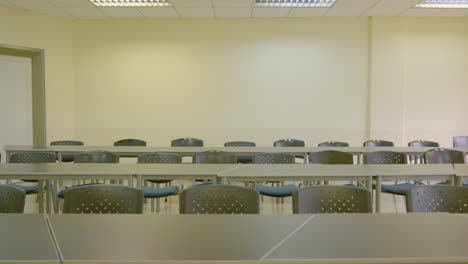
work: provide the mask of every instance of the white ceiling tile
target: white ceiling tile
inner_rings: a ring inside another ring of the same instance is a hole
[[[181,18],[213,18],[214,16],[214,12],[213,8],[209,7],[210,8],[202,7],[200,8],[177,8],[178,13],[180,14]]]
[[[178,18],[179,16],[176,11],[173,7],[141,7],[143,8],[138,8],[138,9],[145,17],[156,18]]]
[[[53,16],[69,17],[72,15],[70,14],[61,8],[50,8],[42,9],[44,8],[39,8],[34,10],[35,11],[39,13],[45,14]]]
[[[367,9],[371,7],[379,1],[380,0],[343,0],[341,1],[337,1],[330,9],[326,14],[326,16],[359,16],[363,14]]]
[[[216,17],[250,17],[251,15],[252,9],[250,8],[215,8],[215,11]]]
[[[260,7],[258,8],[253,8],[253,17],[286,17],[288,16],[290,11],[291,11],[291,8],[264,8]]]
[[[214,7],[253,7],[255,0],[213,0],[213,3]]]
[[[212,3],[211,0],[171,0],[175,7],[179,8],[196,7],[212,7]]]
[[[46,0],[14,0],[12,1],[8,1],[14,6],[15,6],[30,10],[34,9],[35,8],[54,8],[55,6],[48,1]]]
[[[58,7],[94,7],[94,5],[88,0],[49,0],[49,2]]]
[[[102,7],[98,9],[100,9],[104,15],[115,18],[124,17],[143,17],[143,15],[139,12],[137,8],[129,7]]]
[[[443,8],[445,9],[429,8],[410,8],[412,9],[408,9],[401,14],[403,16],[468,16],[468,9],[449,9]]]
[[[107,17],[102,11],[97,8],[93,7],[94,8],[64,8],[64,10],[72,15],[72,16],[77,17],[83,18],[84,17],[94,17],[92,18],[101,17]]]
[[[317,17],[324,16],[329,10],[329,8],[292,8],[292,9],[289,15],[291,17]]]
[[[407,9],[413,6],[417,3],[421,1],[422,0],[380,0],[380,1],[370,8],[364,13],[364,15],[371,16],[397,16]]]

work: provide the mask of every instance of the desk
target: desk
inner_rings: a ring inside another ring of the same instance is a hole
[[[26,263],[59,264],[60,261],[50,234],[48,226],[43,215],[4,214],[0,214],[0,263]]]
[[[274,264],[287,263],[413,263],[468,263],[468,218],[446,214],[351,214],[349,215],[316,215],[288,239],[263,258],[262,263]]]
[[[130,263],[181,263],[198,261],[202,263],[209,261],[217,263],[258,263],[258,260],[308,219],[309,215],[187,215],[150,216],[146,215],[49,215],[50,222],[63,256],[63,263],[103,263],[107,262]]]

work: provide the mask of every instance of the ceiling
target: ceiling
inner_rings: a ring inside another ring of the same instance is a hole
[[[287,17],[360,16],[468,16],[468,9],[430,9],[412,8],[419,0],[337,0],[332,8],[282,8],[254,7],[255,0],[170,0],[174,7],[145,7],[141,8],[127,7],[96,7],[87,0],[0,0],[0,5],[10,6],[50,15],[68,17],[76,19],[102,19],[125,18],[237,18]]]

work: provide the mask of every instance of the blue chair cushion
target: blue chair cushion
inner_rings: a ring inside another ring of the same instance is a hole
[[[292,196],[293,192],[299,189],[298,186],[291,184],[292,185],[287,185],[276,187],[272,187],[260,184],[256,186],[256,190],[260,192],[261,194],[269,196],[277,197],[281,197]]]
[[[403,184],[385,185],[381,185],[381,187],[382,191],[394,194],[402,195],[406,195],[406,192],[410,189],[419,185],[408,183],[401,183]]]
[[[179,187],[175,185],[173,186],[157,188],[147,187],[142,187],[142,189],[144,193],[144,197],[147,198],[155,198],[168,196],[177,194],[179,191]]]
[[[58,197],[63,199],[64,197],[65,192],[69,189],[72,189],[73,188],[85,186],[92,185],[103,184],[101,183],[90,183],[86,184],[77,185],[69,187],[64,187],[60,189],[59,190],[58,194],[57,195]]]
[[[27,186],[21,185],[9,184],[7,185],[11,186],[24,190],[26,194],[30,194],[37,193],[38,191],[38,185]]]

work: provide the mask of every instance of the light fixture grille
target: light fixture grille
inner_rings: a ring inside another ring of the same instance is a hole
[[[306,7],[327,8],[332,7],[336,0],[256,0],[256,4],[254,4],[258,7]]]
[[[419,3],[415,5],[415,7],[420,8],[468,8],[468,0],[424,0]]]
[[[168,1],[170,0],[88,0],[92,3],[97,6],[110,7],[165,7],[172,6],[172,4]]]

